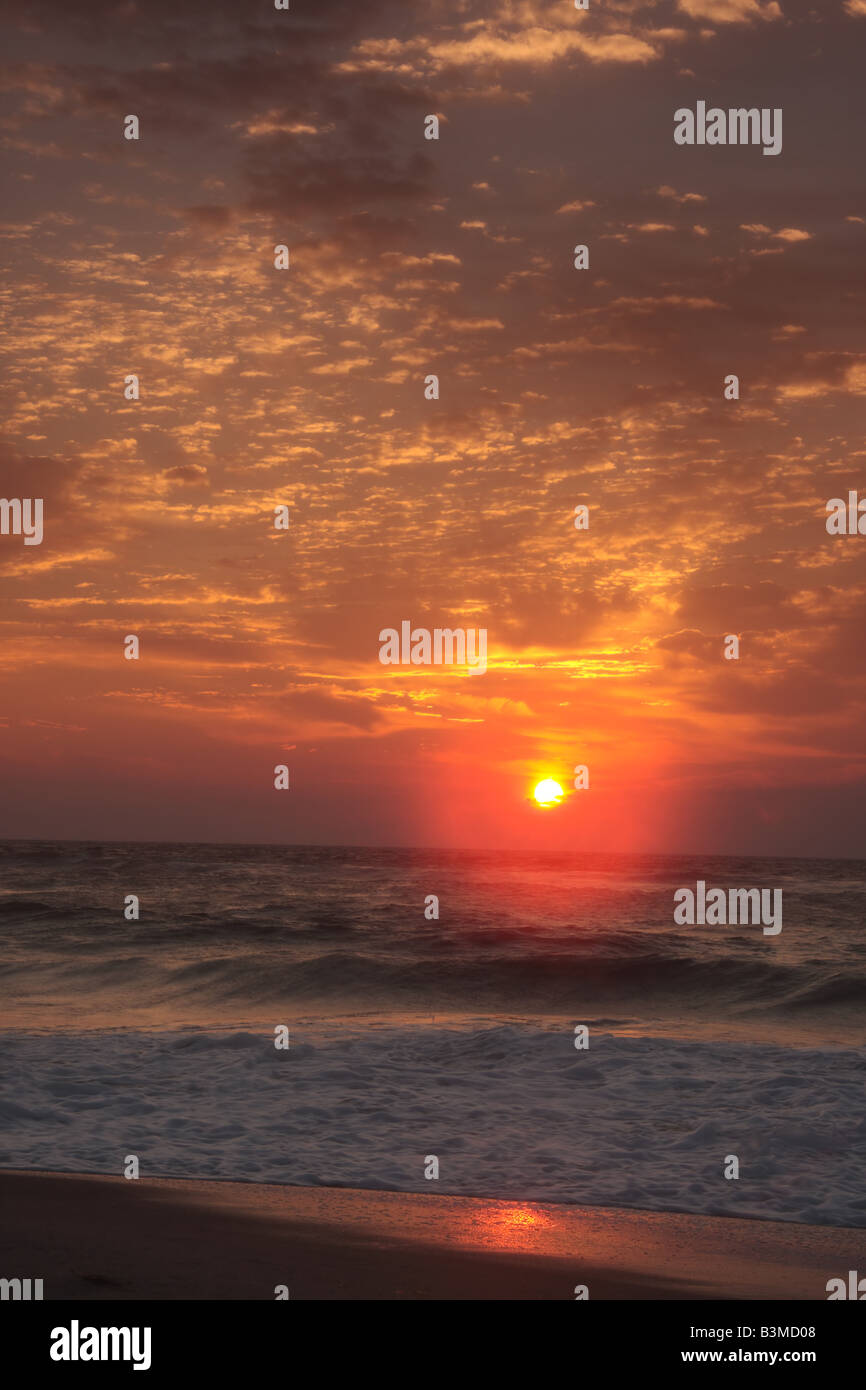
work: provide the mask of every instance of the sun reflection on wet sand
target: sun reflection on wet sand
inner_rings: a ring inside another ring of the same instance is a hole
[[[545,1235],[554,1224],[550,1216],[540,1207],[526,1203],[496,1203],[473,1212],[463,1228],[453,1231],[455,1243],[496,1250],[530,1251],[546,1247]]]

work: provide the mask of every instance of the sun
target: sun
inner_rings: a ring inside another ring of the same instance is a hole
[[[549,778],[543,780],[536,785],[533,795],[537,803],[541,806],[549,806],[559,804],[562,800],[564,795],[562,787],[554,780]]]

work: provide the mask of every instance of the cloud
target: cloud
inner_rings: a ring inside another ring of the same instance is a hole
[[[636,297],[620,296],[611,301],[611,308],[628,308],[643,313],[649,313],[668,307],[694,310],[715,309],[725,309],[725,304],[706,296],[689,296],[670,294],[669,295]]]
[[[363,356],[333,361],[309,368],[313,375],[333,376],[346,375],[350,373],[370,366],[374,360],[370,357]]]
[[[672,200],[680,204],[685,204],[691,202],[707,202],[706,196],[691,192],[680,194],[672,187],[668,185],[662,185],[656,189],[656,193],[660,197]]]
[[[866,359],[848,363],[843,359],[835,361],[825,373],[808,374],[806,369],[800,377],[780,384],[777,389],[779,397],[786,400],[801,400],[818,399],[836,393],[849,394],[855,396],[866,394]]]
[[[205,480],[208,475],[208,470],[203,465],[188,463],[165,470],[163,476],[170,482],[186,485],[194,485]]]
[[[545,66],[577,52],[595,63],[647,63],[659,57],[657,50],[644,40],[626,33],[613,33],[595,37],[568,30],[533,27],[507,34],[477,33],[470,38],[433,43],[429,50],[433,62],[439,66],[464,65],[473,67],[490,63],[511,63]]]
[[[784,18],[780,5],[774,0],[678,0],[678,8],[690,17],[720,23],[749,23],[757,20],[774,21]]]
[[[490,26],[472,33],[431,41],[426,37],[406,40],[370,38],[362,40],[349,58],[339,65],[339,71],[351,73],[379,71],[416,78],[459,69],[483,70],[491,67],[516,66],[539,69],[578,55],[594,64],[644,64],[658,60],[661,50],[638,36],[624,32],[585,34],[578,29],[559,26],[547,28],[540,25],[512,26],[497,16]]]
[[[788,227],[775,231],[765,224],[753,223],[751,224],[741,224],[741,229],[755,236],[770,238],[790,243],[794,243],[811,239],[813,234],[803,229]]]

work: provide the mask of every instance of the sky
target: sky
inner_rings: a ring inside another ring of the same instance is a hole
[[[1,496],[45,499],[42,545],[0,534],[0,832],[3,836],[841,856],[861,855],[866,767],[866,537],[827,534],[826,501],[866,487],[863,172],[865,0],[625,0],[416,3],[293,0],[287,12],[261,0],[2,2],[3,320]],[[674,112],[697,104],[783,110],[783,150],[674,144]],[[487,630],[488,669],[380,664],[379,632],[412,625]],[[541,809],[530,794],[545,776],[562,783],[562,804]],[[575,766],[589,768],[589,789],[573,790]],[[139,636],[139,660],[124,659],[126,635]],[[589,247],[589,269],[574,269],[575,245]],[[123,138],[127,115],[139,117],[139,140]],[[739,376],[739,400],[724,399],[727,375]],[[739,659],[724,659],[726,635],[739,637]],[[289,269],[275,269],[275,245],[289,247]],[[140,399],[125,399],[127,375],[139,376]],[[439,117],[439,140],[424,139],[429,114]],[[274,789],[279,764],[289,767],[289,790]],[[288,531],[273,526],[277,506],[289,507]],[[439,399],[425,398],[427,375],[439,376]]]

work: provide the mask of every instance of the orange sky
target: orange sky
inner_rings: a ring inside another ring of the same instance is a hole
[[[2,835],[859,854],[864,772],[866,538],[826,535],[825,501],[865,484],[863,94],[856,84],[866,5],[714,0],[569,4],[301,4],[281,13],[266,4],[54,3],[5,4],[2,142],[8,177],[2,233],[8,277],[1,495],[45,498],[44,544],[1,535],[3,664],[0,673]],[[784,108],[784,151],[675,147],[673,111],[697,102]],[[402,622],[488,629],[487,673],[380,665],[378,633]],[[551,774],[569,788],[576,763],[590,766],[591,788],[544,812],[526,799],[535,780]],[[740,662],[722,660],[724,634],[741,635]],[[273,791],[273,767],[290,766],[291,791]],[[741,400],[723,400],[724,375],[740,375]],[[123,660],[125,634],[140,635],[141,660]],[[290,532],[272,529],[276,504],[290,506]],[[141,118],[140,141],[121,138],[128,112]],[[441,114],[440,140],[423,139],[426,114]],[[590,246],[590,270],[574,271],[574,244]],[[274,270],[274,244],[290,246],[290,270]],[[124,377],[140,376],[141,401],[124,400]],[[426,374],[440,376],[440,400],[424,400]],[[590,507],[589,531],[573,529],[576,504]]]

